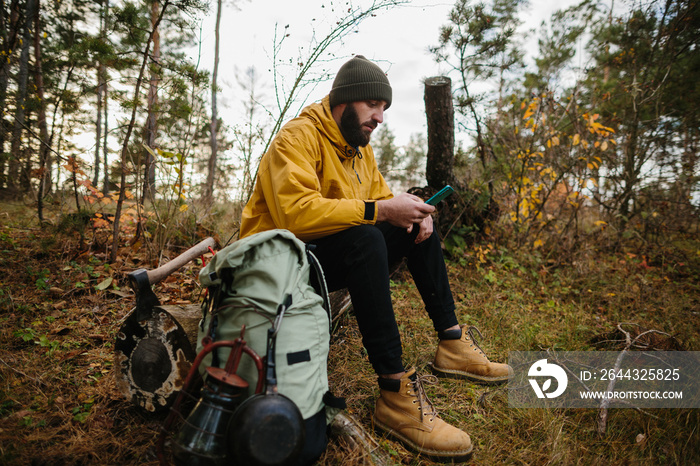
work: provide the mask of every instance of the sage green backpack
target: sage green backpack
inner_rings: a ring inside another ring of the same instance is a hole
[[[284,313],[276,339],[275,359],[278,391],[289,398],[296,404],[305,420],[316,419],[315,423],[322,422],[324,449],[326,417],[330,418],[333,410],[325,410],[327,404],[334,405],[337,399],[328,394],[327,362],[330,336],[330,312],[323,276],[312,254],[307,251],[306,245],[287,230],[272,230],[253,235],[237,241],[216,253],[212,260],[200,271],[199,280],[209,291],[204,307],[204,315],[199,328],[197,352],[202,351],[202,337],[211,336],[214,341],[233,340],[240,335],[241,326],[245,324],[244,341],[261,357],[266,356],[267,334],[277,315],[278,307],[291,296],[291,304]],[[252,395],[258,379],[258,372],[250,357],[244,354],[241,358],[237,374],[247,381]],[[205,366],[225,367],[229,352],[228,348],[220,348],[204,360]],[[315,274],[322,290],[320,295],[310,283],[310,273]]]

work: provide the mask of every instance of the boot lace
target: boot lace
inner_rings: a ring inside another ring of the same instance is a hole
[[[413,389],[413,394],[417,397],[420,411],[422,416],[429,416],[431,423],[436,416],[437,418],[437,412],[428,397],[423,387],[423,384],[433,385],[437,383],[438,381],[437,377],[433,375],[417,375],[415,380],[411,380],[408,385],[409,387]]]
[[[474,335],[474,331],[475,332],[479,335],[479,339],[483,339],[483,337],[480,331],[477,327],[473,326],[469,326],[467,330],[467,333],[469,337],[473,343],[483,356],[486,357],[485,352],[483,351]]]

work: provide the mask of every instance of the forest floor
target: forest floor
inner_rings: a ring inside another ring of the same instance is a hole
[[[115,385],[113,351],[117,330],[134,305],[134,296],[126,281],[126,274],[139,267],[154,268],[142,249],[123,248],[116,263],[108,264],[89,227],[84,240],[74,231],[38,225],[30,212],[2,205],[0,223],[0,465],[129,465],[158,464],[155,446],[164,416],[145,413],[125,400]],[[643,249],[606,251],[590,248],[552,266],[532,252],[493,247],[483,262],[468,254],[448,266],[460,321],[477,326],[483,335],[481,345],[493,361],[507,362],[510,350],[535,351],[551,349],[572,351],[617,350],[625,346],[621,328],[636,334],[646,330],[657,331],[649,349],[700,351],[700,242],[696,234]],[[597,433],[597,409],[527,409],[510,407],[507,386],[485,387],[463,381],[441,380],[425,389],[443,418],[469,433],[475,446],[471,464],[593,465],[700,464],[700,409],[611,409],[604,434]],[[377,381],[366,359],[352,315],[346,315],[334,333],[329,363],[330,383],[335,394],[347,398],[348,410],[370,433]],[[405,362],[426,373],[437,343],[432,326],[421,306],[419,294],[405,271],[395,276],[393,295],[404,346]],[[201,266],[193,261],[153,289],[163,304],[197,303],[201,295],[196,276]],[[319,464],[371,464],[368,455],[333,440]],[[377,441],[396,464],[425,465],[433,463],[404,449],[401,445],[376,434]],[[172,258],[183,250],[174,248],[163,255]]]

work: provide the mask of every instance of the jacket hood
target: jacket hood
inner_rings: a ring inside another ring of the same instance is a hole
[[[327,95],[321,102],[317,102],[305,107],[299,116],[310,119],[319,132],[325,136],[332,144],[336,149],[340,157],[346,159],[351,159],[356,156],[362,157],[361,151],[349,145],[345,140],[337,124],[333,118],[330,105],[330,99]]]

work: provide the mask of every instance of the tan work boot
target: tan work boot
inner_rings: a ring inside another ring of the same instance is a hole
[[[473,448],[469,435],[459,429],[448,424],[439,418],[434,408],[425,393],[420,378],[415,374],[415,369],[411,369],[399,380],[379,377],[380,395],[377,401],[374,416],[375,426],[399,440],[411,449],[432,458],[439,459],[449,459],[455,461],[465,461],[469,456]]]
[[[484,384],[496,384],[505,382],[514,375],[512,368],[506,364],[490,362],[474,338],[474,330],[481,338],[481,334],[477,328],[460,325],[461,334],[458,338],[450,339],[441,339],[438,346],[434,360],[431,366],[436,375],[446,377],[467,379]]]

